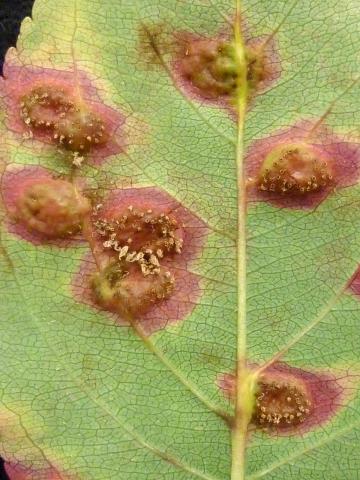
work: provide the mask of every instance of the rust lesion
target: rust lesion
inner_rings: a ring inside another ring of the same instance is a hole
[[[252,364],[251,369],[257,377],[253,409],[249,428],[249,432],[261,431],[271,435],[284,436],[302,435],[317,428],[322,427],[334,418],[338,411],[348,403],[358,388],[358,375],[355,371],[351,373],[347,371],[340,374],[334,374],[330,369],[327,371],[297,368],[284,362],[275,362],[260,373],[256,365]],[[224,395],[233,401],[235,396],[236,376],[230,372],[218,376],[217,383]]]
[[[304,385],[297,383],[289,383],[280,379],[269,380],[263,379],[258,382],[258,389],[255,399],[255,406],[252,421],[258,427],[268,429],[266,428],[286,429],[301,425],[312,413],[312,403],[310,399],[309,394]]]
[[[146,265],[155,267],[159,266],[159,262],[165,256],[173,254],[181,254],[184,241],[181,228],[174,216],[165,212],[155,211],[150,208],[137,208],[130,204],[127,208],[116,210],[104,216],[101,215],[101,208],[95,207],[93,218],[96,233],[102,240],[103,247],[117,253],[119,260],[123,259],[128,262],[137,262],[144,265],[144,274],[152,273],[145,271]]]
[[[233,108],[233,104],[241,86],[243,75],[238,64],[235,50],[235,45],[231,33],[225,31],[212,37],[184,31],[171,31],[169,26],[162,23],[154,23],[150,24],[142,23],[139,28],[139,34],[138,49],[141,63],[151,67],[163,67],[174,83],[184,95],[189,95],[200,100]],[[280,75],[279,58],[273,36],[263,36],[263,37],[247,39],[245,49],[247,63],[246,68],[248,96],[253,97],[267,89]]]
[[[246,89],[250,100],[268,88],[279,77],[279,61],[274,43],[274,39],[268,40],[267,37],[257,39],[257,38],[247,40],[244,48],[246,63],[245,67],[238,64],[235,44],[228,33],[212,37],[201,36],[185,32],[179,32],[174,35],[177,47],[174,57],[173,67],[178,83],[183,90],[198,98],[209,102],[232,107],[239,94],[245,87],[243,83],[245,77],[247,82]]]
[[[73,184],[65,180],[55,179],[45,179],[42,181],[36,181],[24,186],[17,199],[15,216],[17,221],[25,225],[28,230],[36,232],[51,238],[59,238],[70,237],[80,232],[82,228],[83,219],[90,210],[91,206],[87,198],[83,196]]]
[[[158,188],[150,187],[117,189],[101,199],[98,197],[85,223],[84,235],[90,246],[93,262],[85,261],[74,281],[74,294],[80,301],[109,312],[118,323],[138,325],[148,334],[160,329],[168,324],[182,320],[193,310],[201,293],[198,276],[189,270],[189,262],[196,258],[201,248],[207,229],[205,224],[176,200]]]
[[[91,210],[91,202],[83,191],[83,186],[81,182],[73,181],[65,176],[60,176],[45,168],[29,165],[21,168],[15,167],[9,168],[3,175],[1,188],[4,205],[4,219],[9,231],[26,240],[36,245],[45,244],[52,244],[61,247],[69,246],[73,242],[80,241],[84,220]]]
[[[223,97],[230,99],[236,95],[238,90],[242,88],[241,81],[242,77],[236,56],[236,50],[234,42],[223,38],[193,38],[189,37],[187,41],[183,40],[182,53],[182,58],[179,59],[179,70],[184,79],[197,89],[199,94],[205,98],[214,99]],[[265,52],[261,48],[249,45],[245,50],[245,55],[247,62],[247,70],[246,74],[249,92],[254,93],[258,87],[258,85],[266,79],[268,73],[266,69],[266,59]]]
[[[170,267],[175,255],[181,255],[184,240],[180,226],[176,217],[158,207],[152,208],[146,204],[142,206],[129,204],[121,205],[108,210],[100,203],[95,205],[91,218],[93,234],[99,246],[97,249],[106,261],[100,263],[106,265],[93,278],[91,283],[96,302],[105,309],[122,315],[126,317],[131,316],[136,318],[147,312],[151,307],[168,299],[174,291],[175,285],[175,277],[168,268],[162,266],[163,259],[167,260]]]
[[[21,98],[20,109],[20,116],[25,125],[28,127],[34,136],[41,134],[47,134],[54,144],[65,149],[78,154],[85,154],[97,147],[106,144],[109,139],[109,132],[105,120],[99,115],[92,111],[87,103],[78,99],[66,87],[51,84],[41,84],[33,87]]]
[[[105,103],[100,95],[99,90],[85,72],[78,70],[76,77],[72,71],[28,66],[21,66],[7,62],[6,67],[6,77],[3,83],[6,123],[7,128],[11,131],[21,135],[22,141],[41,151],[45,145],[51,145],[54,151],[59,154],[70,163],[79,168],[85,160],[97,164],[110,155],[121,153],[125,150],[125,143],[123,127],[126,119],[121,113]]]
[[[300,143],[298,144],[283,144],[271,151],[264,160],[257,177],[256,184],[259,191],[291,196],[308,195],[315,192],[319,192],[331,186],[334,181],[334,174],[331,159],[327,160],[318,155],[311,147]]]
[[[255,141],[248,149],[246,159],[248,201],[265,201],[282,208],[303,209],[314,209],[330,195],[335,193],[342,188],[356,184],[360,174],[360,149],[357,143],[348,141],[346,136],[341,137],[325,125],[318,126],[312,122],[306,121],[300,121],[289,128],[275,132],[271,135]]]

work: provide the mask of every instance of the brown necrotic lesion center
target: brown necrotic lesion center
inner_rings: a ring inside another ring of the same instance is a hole
[[[37,85],[23,96],[21,100],[20,116],[25,124],[36,134],[44,133],[48,135],[53,143],[68,150],[82,154],[87,153],[95,147],[103,145],[109,140],[109,136],[105,122],[96,114],[92,110],[85,102],[76,98],[70,91],[55,85]]]
[[[268,382],[260,381],[258,385],[258,390],[255,401],[255,407],[252,420],[257,426],[264,428],[287,428],[301,425],[311,414],[312,410],[312,405],[306,392],[296,385],[292,385],[281,381],[272,381]]]

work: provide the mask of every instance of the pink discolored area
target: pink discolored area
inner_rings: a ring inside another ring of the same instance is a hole
[[[350,292],[354,294],[360,299],[360,266],[350,280],[348,288]]]
[[[5,470],[10,480],[75,480],[75,477],[71,476],[65,475],[61,472],[61,473],[52,467],[45,467],[40,469],[36,469],[26,468],[24,466],[12,463],[5,462]]]
[[[206,37],[187,32],[177,32],[174,36],[177,47],[175,57],[172,64],[177,86],[186,94],[198,101],[232,109],[237,90],[241,88],[233,40],[228,33],[223,33],[213,37]],[[246,42],[246,53],[248,65],[247,75],[250,97],[263,93],[270,88],[280,76],[281,69],[279,56],[274,38],[269,36],[264,36],[255,38],[248,38]]]
[[[260,388],[259,395],[261,391],[261,385],[277,384],[290,386],[300,394],[301,402],[305,399],[308,403],[308,411],[303,417],[301,422],[294,425],[274,424],[257,425],[256,412],[256,406],[251,429],[260,429],[279,436],[302,435],[329,422],[354,394],[357,388],[359,376],[348,372],[336,375],[331,372],[315,371],[308,371],[293,367],[285,363],[279,362],[268,367],[259,377],[258,384]],[[235,394],[235,375],[226,373],[218,376],[217,383],[227,398],[233,399]]]
[[[347,142],[333,133],[325,126],[308,122],[302,122],[288,129],[280,131],[266,138],[256,141],[250,146],[246,158],[248,185],[248,196],[249,202],[255,202],[264,201],[281,208],[304,209],[311,209],[317,206],[336,190],[342,188],[356,184],[359,178],[360,168],[360,148],[359,144]],[[263,191],[259,188],[258,179],[264,162],[273,151],[280,148],[284,148],[296,144],[301,144],[323,165],[327,164],[327,169],[331,172],[332,180],[323,188],[300,195],[289,192],[281,193],[274,191]]]
[[[114,109],[104,104],[97,89],[83,71],[67,71],[27,66],[17,66],[7,63],[4,67],[4,78],[0,80],[0,97],[5,101],[7,125],[10,130],[22,135],[25,139],[32,138],[48,144],[54,144],[54,131],[50,129],[35,129],[25,123],[22,117],[22,108],[24,96],[31,93],[36,88],[58,91],[64,91],[64,96],[69,95],[69,100],[74,99],[78,105],[84,105],[89,115],[95,115],[100,118],[106,133],[107,141],[93,146],[88,155],[94,163],[100,164],[106,157],[124,152],[125,144],[123,128],[125,117]]]
[[[201,295],[200,277],[190,272],[183,268],[172,268],[168,268],[174,278],[174,290],[169,298],[155,305],[148,311],[135,320],[142,328],[146,335],[150,335],[172,324],[176,324],[190,314],[195,307]],[[97,303],[91,285],[93,277],[98,271],[95,261],[92,254],[88,254],[84,259],[78,272],[73,279],[72,284],[72,289],[75,299],[80,302],[88,305],[98,310],[102,310]],[[109,312],[108,313],[109,318],[120,325],[125,326],[129,324],[121,315]]]
[[[41,167],[35,166],[27,166],[8,169],[1,178],[1,191],[2,201],[7,212],[6,223],[9,231],[19,237],[36,245],[43,245],[41,244],[54,245],[64,248],[72,246],[83,240],[79,231],[73,235],[62,238],[53,238],[41,231],[36,231],[30,228],[27,222],[24,221],[19,214],[19,206],[24,193],[35,186],[60,181],[61,185],[66,183],[59,180],[55,180],[51,171]],[[91,206],[83,196],[82,199],[76,206],[79,215],[86,213]],[[59,233],[52,224],[51,233]],[[54,183],[55,187],[58,184]]]

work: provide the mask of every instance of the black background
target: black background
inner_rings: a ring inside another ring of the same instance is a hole
[[[17,37],[19,32],[20,24],[23,18],[27,16],[31,16],[31,11],[34,0],[0,0],[0,70],[1,72],[5,53],[10,46],[15,46]]]
[[[3,464],[3,461],[0,457],[0,480],[9,480],[9,477],[6,475]]]
[[[4,57],[7,50],[10,46],[15,46],[20,27],[20,24],[23,18],[31,15],[32,6],[35,0],[0,0],[0,72],[2,72]],[[3,461],[0,457],[0,480],[10,480],[6,474],[3,465]]]

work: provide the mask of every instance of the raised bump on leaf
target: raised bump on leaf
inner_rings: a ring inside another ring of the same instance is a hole
[[[48,132],[52,137],[53,143],[73,152],[84,154],[97,147],[106,144],[109,138],[109,133],[106,125],[102,119],[92,111],[84,101],[79,102],[70,92],[51,84],[42,84],[33,88],[22,97],[20,114],[25,124],[29,126],[35,134],[38,132]]]
[[[264,428],[287,429],[298,426],[311,416],[312,412],[312,403],[308,392],[304,383],[296,382],[291,382],[290,380],[281,378],[272,380],[265,377],[258,382],[258,389],[255,398],[255,404],[252,422],[259,427]]]
[[[124,117],[121,113],[106,105],[100,96],[99,91],[84,72],[78,71],[76,78],[73,72],[26,66],[17,66],[7,62],[4,68],[4,79],[0,93],[4,100],[6,108],[7,125],[9,129],[22,135],[24,139],[33,141],[35,139],[47,144],[52,144],[69,151],[69,155],[80,156],[87,153],[95,163],[101,162],[105,157],[123,152],[125,147],[123,127],[124,123]]]
[[[250,94],[257,95],[264,93],[273,86],[276,81],[280,78],[282,70],[281,69],[281,62],[276,39],[272,36],[265,35],[258,37],[252,37],[248,36],[246,39],[248,68],[248,79],[250,91]]]
[[[355,184],[358,180],[360,172],[360,149],[358,144],[349,142],[337,136],[322,124],[316,124],[308,122],[301,122],[289,129],[280,131],[266,138],[255,141],[248,151],[246,161],[248,181],[248,197],[250,202],[265,201],[276,206],[299,209],[307,209],[314,208],[336,189]]]
[[[112,251],[126,260],[130,257],[133,262],[135,257],[141,259],[150,261],[152,257],[156,257],[155,262],[170,254],[181,254],[183,243],[183,231],[177,220],[172,215],[162,211],[157,208],[154,209],[144,205],[143,208],[135,207],[131,204],[124,207],[119,206],[104,212],[100,209],[94,209],[93,222],[96,234],[102,241],[103,247]]]
[[[254,429],[260,429],[281,436],[300,435],[320,427],[332,420],[339,410],[349,401],[356,391],[357,387],[358,375],[345,372],[338,374],[331,372],[305,370],[291,366],[281,361],[270,366],[263,372],[258,380],[258,389],[255,399],[255,405],[253,413],[252,424]],[[218,386],[228,398],[233,399],[235,390],[235,376],[231,374],[221,374],[218,378]],[[252,368],[256,370],[254,364]]]
[[[161,266],[156,274],[144,276],[139,265],[135,263],[123,262],[112,262],[101,271],[95,274],[92,280],[92,287],[96,302],[103,308],[112,312],[121,314],[126,318],[130,317],[137,318],[151,309],[151,308],[169,298],[174,290],[174,285],[175,281],[173,275]]]
[[[201,40],[191,41],[186,45],[186,49],[179,65],[181,74],[185,80],[191,83],[194,87],[198,89],[199,94],[205,98],[217,98],[223,96],[230,96],[234,95],[238,86],[238,70],[234,45],[230,42],[214,39]]]
[[[174,280],[173,286],[173,290],[168,298],[152,304],[144,314],[139,314],[135,320],[146,334],[150,335],[164,328],[169,325],[183,321],[193,310],[196,306],[202,294],[202,289],[200,284],[201,278],[177,263],[175,266],[164,265],[165,271],[169,271]],[[96,300],[92,286],[94,277],[99,271],[92,254],[88,254],[83,260],[79,270],[72,280],[72,289],[75,299],[79,302],[101,311],[105,310]],[[125,317],[119,313],[113,313],[108,308],[106,309],[109,320],[120,325],[129,325]]]
[[[331,186],[333,182],[333,173],[332,162],[328,162],[319,156],[316,151],[304,144],[296,143],[292,144],[283,144],[275,148],[266,156],[258,174],[257,181],[257,187],[260,191],[295,197],[311,195],[312,193],[322,191]]]
[[[20,106],[20,115],[26,125],[30,125],[36,129],[54,129],[58,120],[69,113],[74,107],[74,100],[71,91],[68,89],[58,87],[57,84],[47,84],[33,86],[32,89],[24,94]]]
[[[17,203],[17,219],[25,225],[28,229],[45,235],[49,237],[59,238],[71,236],[77,233],[81,230],[83,217],[90,211],[90,205],[87,199],[79,193],[71,183],[66,181],[49,179],[50,180],[41,180],[26,186],[19,196]]]
[[[228,105],[236,94],[237,90],[242,87],[239,81],[239,69],[236,59],[234,43],[225,36],[211,37],[207,38],[185,32],[176,34],[176,40],[179,46],[174,65],[175,71],[178,77],[180,86],[191,94],[203,100]],[[255,93],[260,93],[267,89],[279,76],[279,60],[275,53],[274,40],[266,37],[248,39],[246,53],[248,68],[247,74],[249,93],[252,97]]]
[[[8,223],[10,231],[35,244],[50,243],[60,246],[67,246],[73,237],[80,232],[84,218],[90,212],[91,208],[89,200],[81,194],[78,188],[68,181],[54,178],[49,170],[33,166],[9,169],[2,178],[1,190],[8,216]]]

